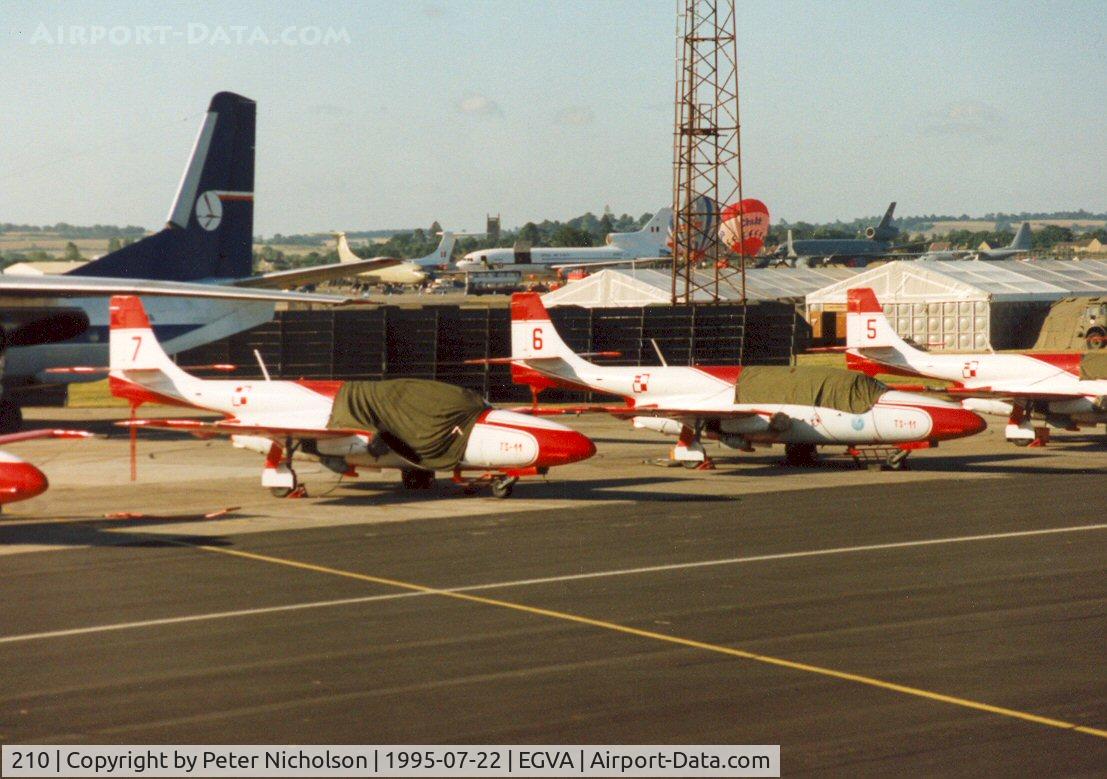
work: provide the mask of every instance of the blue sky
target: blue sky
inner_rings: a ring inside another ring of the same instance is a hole
[[[611,208],[636,214],[654,210],[670,199],[675,3],[671,0],[624,2],[417,0],[411,2],[307,3],[280,8],[268,3],[5,3],[0,20],[0,134],[0,221],[140,224],[152,228],[163,222],[203,112],[213,92],[227,89],[258,100],[256,233],[422,226],[436,219],[450,227],[481,230],[486,212],[501,213],[507,226]],[[739,21],[745,192],[765,199],[776,219],[823,221],[878,213],[894,198],[904,214],[1107,208],[1104,155],[1107,142],[1107,2],[754,2],[742,0]],[[115,42],[79,43],[72,28],[113,31]],[[137,43],[141,26],[153,28],[149,43]],[[279,40],[290,27],[295,45]],[[331,43],[313,42],[330,31]]]

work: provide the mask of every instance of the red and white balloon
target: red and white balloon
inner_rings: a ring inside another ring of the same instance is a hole
[[[749,198],[727,206],[721,212],[719,238],[736,253],[742,256],[754,256],[761,250],[768,233],[770,218],[767,206],[760,200]]]

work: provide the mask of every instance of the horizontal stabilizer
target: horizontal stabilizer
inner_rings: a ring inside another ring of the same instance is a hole
[[[4,435],[0,435],[0,446],[18,442],[43,438],[88,438],[95,437],[93,433],[81,430],[57,429],[38,429]]]

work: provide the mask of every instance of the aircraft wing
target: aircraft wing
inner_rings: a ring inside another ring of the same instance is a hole
[[[0,275],[0,297],[39,298],[108,296],[113,295],[143,295],[208,298],[284,302],[318,303],[336,305],[348,303],[350,298],[340,296],[258,289],[218,284],[96,277],[46,275],[34,276]]]
[[[699,409],[661,408],[653,405],[632,407],[624,405],[592,405],[586,404],[574,406],[527,406],[512,408],[511,411],[538,416],[577,415],[587,413],[606,413],[620,418],[627,419],[639,416],[669,417],[680,418],[692,417],[705,418],[741,418],[761,415],[768,416],[770,412],[754,410],[711,410]]]
[[[966,388],[960,387],[950,387],[938,390],[939,394],[944,394],[956,399],[972,398],[991,399],[1026,399],[1059,400],[1073,399],[1085,397],[1083,393],[1078,392],[1064,393],[1034,391],[1023,388],[1006,388],[1000,386]]]
[[[360,274],[379,270],[401,264],[401,259],[379,257],[352,261],[347,261],[274,272],[235,280],[231,282],[234,286],[242,288],[265,288],[284,289],[319,283],[340,278],[351,278]]]
[[[117,426],[124,427],[166,429],[188,432],[198,435],[252,435],[314,439],[339,438],[366,433],[366,431],[350,429],[267,426],[241,423],[233,420],[221,420],[212,422],[194,419],[141,419],[117,422]]]
[[[47,428],[25,431],[4,435],[0,435],[0,445],[2,445],[41,438],[88,438],[93,437],[92,433],[80,430],[54,429]]]

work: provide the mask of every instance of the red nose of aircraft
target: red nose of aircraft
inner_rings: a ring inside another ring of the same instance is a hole
[[[32,464],[12,458],[10,460],[0,461],[0,504],[4,504],[28,499],[43,493],[48,487],[47,477],[36,467]]]
[[[537,439],[539,447],[538,459],[535,464],[538,467],[550,467],[563,465],[588,459],[596,453],[596,446],[587,436],[568,428],[557,429],[531,428],[529,432]]]
[[[946,440],[970,436],[983,431],[987,426],[986,421],[979,415],[974,412],[961,408],[953,407],[930,407],[926,409],[932,420],[931,438],[937,440]]]

